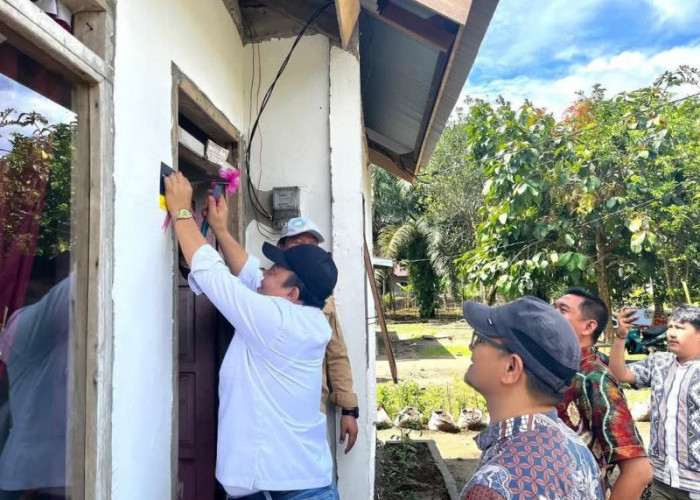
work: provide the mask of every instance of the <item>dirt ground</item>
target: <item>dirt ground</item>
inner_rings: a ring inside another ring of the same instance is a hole
[[[421,323],[388,323],[399,380],[413,380],[422,386],[443,384],[455,381],[455,375],[462,376],[470,364],[470,352],[468,348],[472,333],[470,329],[463,320]],[[410,437],[417,439],[434,439],[442,457],[460,489],[471,476],[477,464],[480,453],[474,441],[475,432],[469,431],[453,434],[424,430],[426,431],[411,431]],[[391,376],[381,337],[378,335],[376,373],[378,382],[391,381]],[[400,435],[397,429],[378,430],[378,438],[382,441],[398,439]],[[648,398],[648,392],[636,391],[627,391],[626,395],[630,404]],[[646,445],[649,441],[649,422],[636,424]]]

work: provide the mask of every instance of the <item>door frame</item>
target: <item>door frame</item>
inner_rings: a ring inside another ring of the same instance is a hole
[[[172,62],[171,124],[172,123],[171,139],[172,169],[179,170],[179,128],[178,117],[185,107],[190,115],[186,116],[198,126],[225,144],[236,143],[239,148],[235,166],[241,171],[240,186],[244,186],[245,174],[241,168],[240,161],[244,154],[245,146],[240,132],[226,116],[194,82],[176,64]],[[179,410],[179,345],[178,338],[179,330],[178,269],[178,245],[176,236],[173,231],[173,276],[172,285],[173,309],[172,350],[173,368],[171,385],[173,397],[171,435],[171,488],[173,500],[178,500]],[[236,194],[229,198],[229,231],[243,246],[245,235],[243,221],[244,194],[240,187]],[[218,330],[212,334],[219,335]]]
[[[73,172],[72,233],[87,235],[75,241],[70,261],[76,273],[73,297],[75,304],[70,354],[73,361],[69,386],[69,467],[68,472],[71,498],[75,500],[97,500],[111,497],[113,318],[112,290],[114,257],[113,248],[114,205],[113,168],[113,75],[114,47],[112,37],[115,10],[114,3],[106,0],[66,0],[74,14],[73,34],[67,32],[29,0],[0,0],[0,30],[10,43],[44,66],[62,75],[73,85],[72,100],[78,128]]]

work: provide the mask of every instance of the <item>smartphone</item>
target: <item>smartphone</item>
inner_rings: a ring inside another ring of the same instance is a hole
[[[636,308],[634,315],[638,318],[634,321],[634,325],[639,326],[651,326],[653,318],[648,309],[644,308]]]

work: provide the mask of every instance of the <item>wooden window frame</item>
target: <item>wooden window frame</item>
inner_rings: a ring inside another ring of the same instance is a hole
[[[238,147],[238,154],[234,166],[241,171],[240,186],[244,186],[245,174],[241,168],[245,145],[240,132],[230,121],[222,111],[217,108],[209,98],[176,64],[172,62],[172,83],[171,107],[172,125],[172,167],[177,171],[181,150],[179,116],[181,112],[212,139],[222,146],[227,146],[235,142]],[[171,499],[177,500],[179,491],[178,482],[179,436],[179,321],[178,276],[180,272],[178,265],[178,244],[176,236],[173,230],[173,257],[172,308],[173,312],[172,347],[173,370],[171,383],[173,398],[171,432]],[[244,196],[240,187],[238,191],[229,201],[229,231],[245,246],[244,215]],[[195,166],[210,173],[213,166],[203,167],[199,161]]]
[[[113,7],[104,0],[65,0],[74,13],[74,35],[67,32],[29,0],[0,0],[0,31],[11,44],[46,67],[61,74],[73,85],[72,100],[78,128],[73,173],[73,202],[72,233],[88,235],[77,240],[71,252],[71,265],[77,270],[73,299],[75,303],[70,355],[73,361],[69,387],[69,468],[67,472],[70,495],[73,500],[97,500],[111,497],[112,375],[113,349],[113,310],[111,292],[113,281],[113,136],[113,84],[112,73],[114,49],[110,35],[114,19]]]

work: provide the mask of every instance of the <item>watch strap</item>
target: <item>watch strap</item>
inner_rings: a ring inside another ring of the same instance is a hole
[[[353,408],[342,408],[341,413],[344,416],[352,416],[357,419],[358,417],[359,419],[359,410],[358,406]]]

